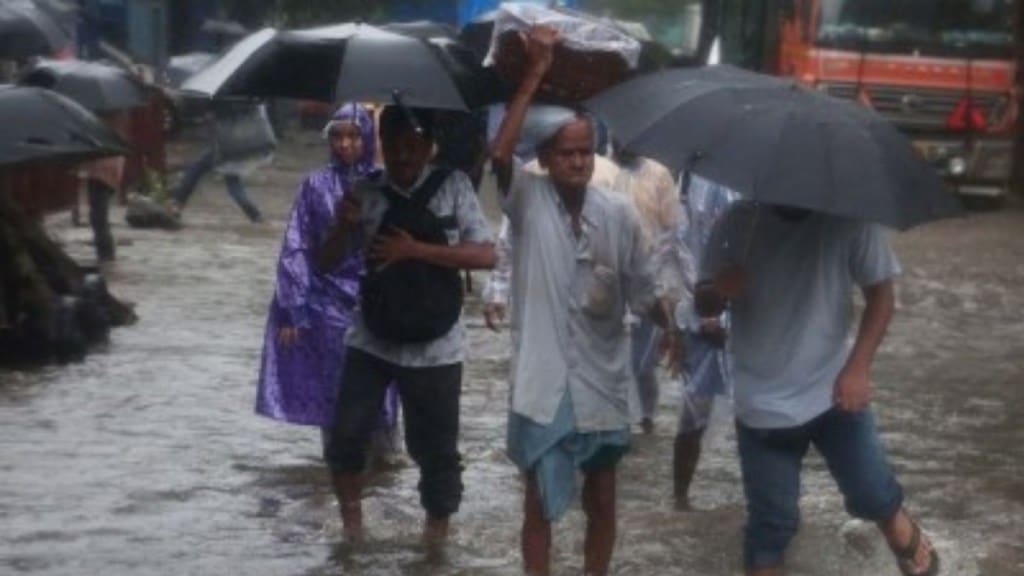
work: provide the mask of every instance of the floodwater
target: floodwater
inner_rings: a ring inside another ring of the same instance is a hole
[[[136,302],[140,323],[114,331],[109,345],[76,364],[23,372],[0,372],[0,574],[215,575],[519,575],[518,537],[521,491],[517,473],[504,456],[507,338],[485,330],[474,298],[467,307],[471,344],[464,385],[461,446],[467,465],[465,499],[445,554],[428,553],[416,543],[421,518],[412,465],[374,477],[366,499],[370,541],[356,550],[340,543],[340,523],[319,456],[319,432],[261,419],[252,410],[264,320],[283,220],[301,174],[323,158],[321,144],[305,137],[285,147],[274,166],[249,178],[251,192],[270,217],[270,226],[250,225],[213,178],[206,181],[186,213],[187,229],[174,233],[114,228],[122,244],[108,280],[117,296]],[[1024,573],[1024,287],[1024,212],[1012,209],[925,227],[895,240],[906,271],[899,284],[898,313],[876,364],[876,411],[911,508],[933,535],[949,576],[1018,576]],[[694,487],[695,512],[676,512],[671,505],[670,458],[678,400],[677,384],[665,381],[655,434],[637,438],[619,473],[619,533],[612,573],[624,575],[684,574],[713,576],[739,574],[742,498],[728,406],[718,406]],[[896,573],[895,564],[871,527],[850,520],[819,458],[811,456],[803,479],[803,528],[789,555],[790,574],[812,576],[874,576]],[[577,506],[555,529],[555,574],[581,573],[582,515]],[[60,214],[49,222],[74,254],[89,256],[88,230],[70,228]]]

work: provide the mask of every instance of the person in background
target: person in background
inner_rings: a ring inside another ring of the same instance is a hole
[[[651,255],[653,268],[656,272],[656,290],[666,314],[672,318],[677,304],[692,306],[692,279],[695,274],[692,255],[686,245],[679,241],[677,234],[678,226],[685,225],[686,214],[680,210],[675,181],[668,169],[656,161],[633,154],[619,146],[615,146],[614,158],[619,170],[611,188],[629,200],[639,215],[645,244]],[[631,313],[632,365],[636,379],[642,430],[647,434],[652,433],[659,394],[657,367],[662,354],[661,332],[651,319]]]
[[[676,325],[683,333],[686,352],[684,360],[679,419],[673,452],[673,491],[676,509],[690,509],[689,491],[700,457],[703,437],[708,424],[715,397],[731,394],[730,365],[726,348],[728,321],[728,313],[724,312],[718,317],[700,319],[695,312],[692,300],[678,302],[675,308]],[[694,262],[694,276],[687,277],[691,294],[694,287],[696,270],[700,269],[701,260],[714,224],[739,196],[734,191],[692,173],[683,174],[680,185],[682,192],[680,201],[685,217],[681,218],[677,230],[678,241],[686,246]]]
[[[276,139],[266,114],[265,106],[245,102],[214,100],[213,105],[213,145],[209,146],[185,171],[178,185],[171,195],[170,208],[175,215],[180,215],[204,175],[212,170],[221,174],[227,192],[251,222],[258,223],[263,221],[262,213],[249,197],[241,177],[256,167],[269,161],[276,146]]]
[[[255,412],[267,417],[291,423],[322,427],[325,443],[335,414],[335,404],[344,358],[344,336],[351,324],[359,298],[359,283],[363,268],[363,260],[357,253],[326,272],[316,270],[315,251],[323,242],[336,216],[337,206],[360,178],[373,176],[376,144],[374,122],[365,109],[356,103],[341,105],[323,130],[331,152],[329,164],[310,173],[300,186],[286,228],[277,268],[276,288],[269,308]],[[397,399],[392,391],[381,417],[379,432],[383,444],[392,446],[397,419]]]
[[[110,229],[109,216],[110,199],[121,191],[123,182],[125,161],[124,156],[115,156],[87,162],[80,167],[79,176],[86,186],[89,210],[89,220],[93,233],[97,259],[101,262],[115,261],[116,253],[115,243]],[[109,112],[102,116],[103,121],[124,139],[128,133],[128,125],[130,118],[126,112]]]

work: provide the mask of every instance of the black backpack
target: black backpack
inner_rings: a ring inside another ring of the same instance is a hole
[[[419,343],[431,341],[445,335],[460,318],[463,300],[463,291],[458,270],[413,260],[391,263],[378,271],[372,261],[367,261],[367,271],[362,281],[361,292],[361,308],[365,324],[371,333],[382,340],[403,343]],[[447,230],[458,227],[454,215],[439,217],[426,208],[451,172],[438,169],[433,171],[423,184],[414,191],[409,199],[399,195],[392,187],[385,185],[379,190],[387,197],[389,204],[378,228],[378,233],[389,231],[392,227],[404,230],[417,240],[433,244],[448,245]]]

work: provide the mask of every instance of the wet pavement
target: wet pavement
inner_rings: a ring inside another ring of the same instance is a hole
[[[274,166],[249,178],[251,194],[269,216],[270,225],[250,225],[216,180],[208,177],[185,213],[186,229],[176,233],[128,229],[118,211],[114,233],[122,244],[108,280],[116,295],[137,303],[139,324],[114,331],[110,343],[80,363],[24,372],[0,372],[0,574],[247,575],[519,575],[518,537],[521,490],[516,472],[503,454],[507,399],[508,334],[494,335],[483,328],[477,301],[471,297],[466,314],[472,340],[463,393],[462,443],[467,491],[447,552],[431,555],[417,544],[420,518],[414,466],[376,475],[365,501],[371,540],[358,550],[340,544],[340,523],[319,457],[319,432],[257,418],[252,410],[264,321],[283,221],[301,175],[323,159],[322,145],[307,137],[285,147]],[[895,239],[906,271],[898,286],[898,313],[877,362],[875,407],[910,507],[933,534],[948,576],[1020,576],[1024,571],[1024,289],[1024,212],[1012,209],[929,226]],[[728,406],[718,406],[692,493],[696,511],[676,512],[671,507],[670,459],[678,399],[677,384],[665,381],[655,434],[635,438],[634,449],[620,469],[619,534],[612,573],[624,575],[685,574],[712,576],[738,574],[743,503]],[[898,573],[882,542],[870,527],[849,519],[820,459],[811,456],[804,476],[801,532],[789,556],[790,574],[812,576],[873,576]],[[555,574],[581,572],[582,515],[577,506],[555,529]],[[73,254],[89,257],[88,230],[69,228],[66,216],[56,215],[49,222]]]

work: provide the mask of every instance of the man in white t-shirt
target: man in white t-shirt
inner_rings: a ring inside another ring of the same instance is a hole
[[[903,575],[929,575],[937,573],[938,558],[930,542],[903,508],[903,493],[890,468],[869,405],[871,392],[870,371],[875,352],[883,339],[894,308],[893,279],[901,270],[880,226],[792,208],[760,206],[745,202],[736,204],[714,229],[701,266],[702,281],[696,295],[698,312],[704,317],[717,316],[728,303],[732,321],[730,339],[739,450],[748,514],[743,552],[748,576],[781,576],[785,551],[797,528],[800,475],[803,457],[811,444],[820,452],[842,492],[847,510],[853,515],[876,523],[897,555]],[[860,286],[866,303],[852,347],[848,340],[853,322],[852,290]]]

